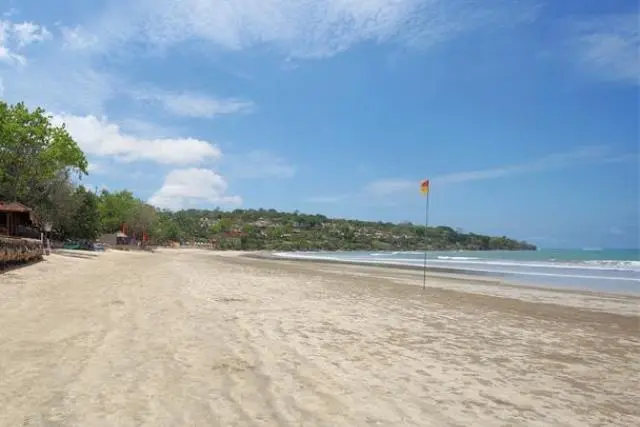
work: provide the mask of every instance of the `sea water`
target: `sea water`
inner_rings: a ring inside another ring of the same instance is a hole
[[[488,274],[501,277],[512,283],[610,292],[621,292],[640,293],[640,250],[626,249],[579,249],[574,250],[502,251],[437,251],[427,253],[427,266],[451,269],[463,272]],[[424,252],[341,252],[308,252],[276,253],[280,257],[322,259],[349,262],[365,262],[422,267],[424,262]]]

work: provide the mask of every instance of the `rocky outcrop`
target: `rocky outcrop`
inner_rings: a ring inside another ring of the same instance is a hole
[[[33,239],[19,238],[0,237],[0,269],[6,266],[15,264],[31,262],[37,261],[42,259],[44,252],[43,246],[40,240]]]

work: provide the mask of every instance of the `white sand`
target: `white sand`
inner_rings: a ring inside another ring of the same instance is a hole
[[[515,289],[483,282],[474,284],[443,278],[430,278],[427,290],[420,290],[421,277],[412,272],[360,267],[253,260],[198,251],[164,250],[154,254],[113,252],[80,258],[54,255],[42,263],[0,274],[0,426],[508,426],[625,426],[640,425],[638,374],[640,367],[640,335],[636,298]]]

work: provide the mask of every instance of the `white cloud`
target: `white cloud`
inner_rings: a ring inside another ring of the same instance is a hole
[[[60,28],[63,41],[63,46],[68,49],[77,50],[89,49],[98,45],[98,40],[96,36],[88,32],[80,26],[72,27],[63,27]]]
[[[0,62],[8,63],[11,65],[21,65],[26,63],[26,58],[10,49],[9,44],[10,29],[12,24],[9,22],[0,20]]]
[[[37,60],[20,67],[6,67],[3,71],[3,77],[6,89],[4,96],[10,102],[24,101],[28,105],[34,108],[40,106],[50,111],[63,111],[75,114],[103,114],[106,102],[113,97],[118,88],[125,86],[124,82],[105,72],[92,69],[92,60],[87,56],[59,50],[54,47],[40,54]]]
[[[32,22],[15,23],[8,20],[0,20],[0,62],[10,63],[10,65],[24,65],[27,61],[26,57],[19,52],[27,46],[34,43],[43,41],[51,38],[51,33],[44,27]]]
[[[104,172],[104,168],[102,164],[93,162],[89,162],[88,166],[87,171],[92,174],[99,174]]]
[[[491,179],[505,177],[519,174],[530,173],[563,168],[582,163],[605,162],[612,158],[605,146],[587,146],[571,151],[562,153],[558,153],[547,156],[528,162],[500,167],[470,171],[452,173],[434,177],[433,181],[439,183],[457,183]]]
[[[577,23],[574,27],[573,45],[577,52],[580,61],[604,79],[640,84],[640,16],[637,12],[632,14],[598,17],[597,20]]]
[[[122,161],[150,161],[165,164],[187,165],[200,163],[206,160],[216,159],[220,158],[222,154],[219,148],[215,145],[202,140],[191,138],[160,138],[148,139],[136,137],[123,133],[117,124],[109,123],[106,118],[99,118],[92,116],[57,115],[52,117],[55,124],[65,123],[68,130],[74,139],[87,154],[101,156],[112,156]]]
[[[122,88],[127,86],[127,82],[109,72],[107,67],[96,68],[95,52],[89,49],[79,50],[77,45],[82,44],[81,37],[85,37],[89,40],[94,39],[94,35],[80,29],[57,26],[61,34],[54,34],[42,25],[32,22],[13,22],[6,19],[0,19],[0,61],[14,66],[3,68],[3,78],[6,85],[4,96],[9,102],[23,101],[31,107],[39,106],[51,111],[63,111],[78,114],[102,114],[106,103]],[[50,39],[53,41],[36,50],[29,50],[32,45],[41,43]],[[74,49],[67,49],[72,43],[76,45]]]
[[[157,53],[185,41],[194,41],[209,51],[264,47],[287,58],[304,57],[320,57],[335,54],[363,42],[397,42],[423,47],[446,40],[466,31],[520,22],[535,15],[531,6],[538,0],[519,0],[516,5],[510,0],[487,0],[481,3],[465,0],[247,0],[230,1],[222,0],[138,0],[114,0],[83,22],[58,25],[59,40],[38,51],[37,64],[30,66],[14,40],[6,45],[5,28],[14,28],[11,22],[4,20],[0,45],[0,60],[25,65],[19,70],[10,70],[3,76],[7,89],[4,96],[12,102],[23,101],[32,106],[42,106],[50,111],[63,111],[79,115],[105,115],[107,104],[119,95],[130,92],[131,82],[113,70],[133,58],[132,52]],[[251,111],[255,105],[244,99],[217,99],[187,92],[160,92],[151,100],[161,103],[169,112],[192,117],[205,117]],[[18,27],[18,38],[25,43],[50,38],[52,34],[33,22]]]
[[[138,91],[134,93],[134,97],[141,100],[147,100],[159,102],[163,105],[165,109],[173,114],[190,117],[212,118],[216,116],[238,113],[246,113],[252,111],[254,107],[253,103],[249,101],[238,99],[218,99],[201,94],[186,92],[171,92],[155,90],[151,91]]]
[[[186,132],[186,129],[167,125],[161,125],[134,117],[127,117],[119,121],[121,131],[130,135],[147,139],[168,138],[178,137],[182,134]]]
[[[263,150],[255,150],[243,155],[229,155],[226,160],[229,165],[229,174],[236,178],[246,179],[265,178],[292,178],[296,171],[294,166],[288,163],[285,159],[274,154]]]
[[[492,168],[450,173],[432,177],[431,182],[436,185],[443,185],[502,178],[521,174],[542,172],[550,170],[561,169],[581,164],[607,163],[625,161],[633,158],[637,158],[637,154],[633,155],[627,154],[623,155],[613,154],[605,146],[585,146],[569,152],[551,154],[528,162]],[[412,180],[406,179],[382,179],[369,183],[364,190],[366,194],[377,196],[387,196],[397,193],[401,193],[409,190],[418,191],[419,182],[421,178]]]
[[[21,22],[23,23],[13,24],[13,34],[19,49],[33,43],[44,41],[52,37],[51,33],[44,27],[32,22]]]
[[[162,208],[177,210],[196,206],[200,206],[204,203],[214,205],[241,205],[242,199],[238,196],[225,195],[228,186],[223,177],[211,170],[205,169],[191,168],[189,169],[179,169],[171,171],[166,177],[163,186],[150,198],[148,202],[153,205]]]
[[[449,39],[467,31],[491,27],[497,24],[509,24],[531,18],[538,12],[534,1],[485,0],[481,2],[462,0],[236,0],[232,2],[224,0],[143,0],[133,3],[122,0],[115,2],[121,7],[114,7],[108,19],[102,20],[100,34],[104,48],[129,40],[164,47],[190,40],[204,40],[221,49],[237,50],[253,46],[273,45],[290,57],[323,57],[343,51],[356,44],[368,41],[378,42],[397,41],[416,46],[427,46]]]

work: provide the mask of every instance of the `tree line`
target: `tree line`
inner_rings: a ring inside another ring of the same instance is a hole
[[[52,225],[52,236],[57,239],[94,240],[104,233],[115,233],[126,223],[128,235],[146,233],[154,243],[161,244],[169,241],[207,243],[223,249],[310,250],[315,249],[338,250],[408,250],[424,248],[425,240],[430,249],[516,250],[535,249],[533,245],[504,237],[495,237],[463,232],[449,227],[425,227],[408,223],[400,224],[327,218],[326,216],[279,212],[273,209],[237,209],[232,211],[191,209],[174,212],[157,209],[134,196],[130,191],[93,191],[82,184],[82,178],[88,174],[88,162],[85,155],[63,125],[55,126],[42,108],[30,110],[22,103],[11,105],[0,101],[0,200],[21,202],[33,209],[40,227],[47,223]]]
[[[311,215],[298,212],[282,212],[272,209],[237,209],[232,211],[191,209],[176,212],[158,211],[158,236],[175,241],[215,242],[216,247],[224,249],[269,250],[422,250],[426,245],[429,250],[536,250],[534,245],[501,236],[489,236],[456,230],[446,226],[428,227],[407,223],[378,222],[329,218],[323,215]]]
[[[95,240],[100,234],[118,231],[125,222],[133,232],[142,231],[152,226],[156,213],[153,207],[136,198],[130,191],[111,192],[103,191],[99,194],[81,184],[82,178],[88,174],[88,162],[86,156],[63,125],[55,126],[42,107],[30,111],[23,102],[13,105],[0,101],[0,201],[19,201],[33,210],[40,228],[46,223],[52,224],[52,237],[60,239]]]

